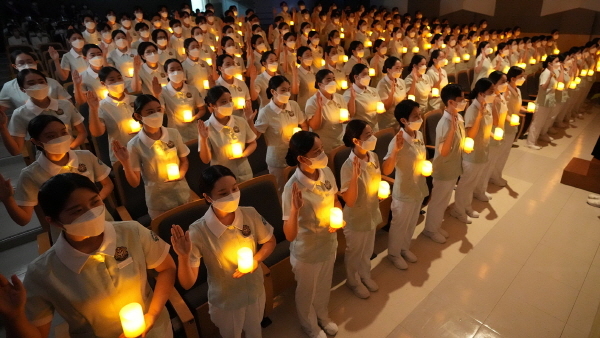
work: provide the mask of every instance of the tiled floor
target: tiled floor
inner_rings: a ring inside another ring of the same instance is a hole
[[[358,299],[345,287],[343,264],[336,264],[330,306],[331,318],[341,327],[337,337],[386,338],[438,338],[445,337],[468,338],[539,338],[587,338],[600,301],[600,209],[586,205],[588,192],[560,184],[562,170],[572,157],[591,158],[590,152],[597,139],[600,128],[600,107],[596,106],[593,111],[561,135],[558,140],[538,151],[525,148],[523,140],[517,143],[521,146],[512,150],[505,172],[509,185],[503,189],[491,185],[488,190],[494,197],[491,203],[475,202],[475,208],[483,215],[467,226],[448,216],[443,226],[452,235],[446,244],[440,245],[418,235],[423,229],[422,217],[415,233],[413,250],[420,260],[405,271],[397,270],[386,258],[387,233],[382,231],[377,235],[376,250],[379,254],[373,262],[373,277],[381,287],[367,300]],[[271,316],[273,323],[262,332],[264,337],[304,338],[296,317],[292,289],[277,299],[277,307]],[[35,257],[35,245],[31,244],[0,253],[0,274],[23,273],[23,264]]]

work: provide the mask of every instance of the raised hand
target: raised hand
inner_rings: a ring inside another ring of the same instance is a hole
[[[158,98],[160,95],[162,91],[162,87],[157,77],[153,77],[152,84],[152,91],[155,97]]]
[[[117,158],[122,164],[128,162],[129,158],[129,154],[127,148],[121,145],[119,141],[117,140],[113,140],[112,145],[113,152]]]
[[[8,118],[5,112],[6,108],[4,106],[0,106],[0,126],[7,126],[8,122]]]
[[[72,77],[73,83],[78,86],[82,84],[82,78],[78,71],[74,69],[71,73]]]
[[[184,232],[182,228],[178,225],[172,225],[171,232],[171,243],[174,250],[178,256],[182,256],[186,257],[191,253],[192,245],[189,234],[189,230]]]
[[[356,155],[355,157],[352,164],[352,177],[353,179],[357,179],[360,175],[361,171],[361,166],[359,158]]]
[[[21,281],[15,275],[11,276],[11,281],[9,281],[2,275],[0,275],[0,316],[7,318],[22,314],[24,311],[26,300],[26,291]]]
[[[394,136],[396,137],[395,142],[394,148],[396,152],[402,149],[404,144],[403,130],[401,128],[398,133]]]
[[[356,93],[355,89],[353,85],[351,85],[350,88],[350,96],[353,101],[356,97]]]
[[[140,56],[136,54],[133,59],[133,66],[134,70],[136,73],[140,70],[143,63]]]
[[[0,173],[0,201],[4,202],[5,201],[10,198],[14,194],[14,190],[10,181],[10,179],[4,179],[4,178]]]
[[[199,120],[198,119],[197,125],[199,134],[202,139],[208,139],[209,135],[209,131],[208,128],[204,122],[205,121]]]
[[[87,102],[90,109],[90,110],[97,111],[99,107],[99,100],[94,90],[89,90],[88,92],[87,90],[86,96]]]
[[[49,55],[53,61],[58,61],[58,60],[60,56],[58,52],[52,47],[49,47],[48,51],[49,53]]]
[[[303,205],[304,204],[301,190],[298,188],[297,183],[293,183],[292,190],[292,201],[291,205],[292,209],[296,210],[298,211]]]
[[[317,91],[316,96],[317,105],[318,107],[322,107],[323,102],[323,98],[321,92],[319,91]]]
[[[249,109],[245,109],[244,112],[246,120],[248,121],[253,123],[254,119],[256,116],[258,112],[258,109],[253,110]]]

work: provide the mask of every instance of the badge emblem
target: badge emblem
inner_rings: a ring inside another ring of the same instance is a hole
[[[160,74],[161,78],[166,78],[166,74],[164,73],[162,73]]]
[[[77,167],[78,172],[82,173],[87,171],[87,169],[86,165],[82,163],[83,164],[79,164],[78,169]]]
[[[239,92],[242,92],[242,89],[240,87],[236,87]]]
[[[156,242],[160,241],[159,240],[159,237],[152,231],[150,231],[151,236],[153,241]]]
[[[117,247],[115,251],[114,258],[118,261],[123,261],[129,257],[128,251],[126,247]]]
[[[192,94],[189,92],[187,92],[186,95],[187,98],[192,98]]]
[[[246,237],[250,236],[251,234],[251,230],[249,226],[247,225],[243,225],[243,229],[241,231],[243,236]]]
[[[235,126],[234,125],[233,130],[235,133],[239,133],[240,131],[240,130],[238,126]]]
[[[169,55],[172,56],[174,54],[171,52],[169,52]]]
[[[175,145],[173,141],[169,141],[167,144],[168,149],[169,148],[171,148],[175,147]]]
[[[64,115],[64,111],[63,110],[59,108],[56,112],[57,115]]]
[[[332,185],[330,181],[328,180],[327,179],[324,183],[324,187],[328,190],[330,190],[332,187]]]
[[[128,56],[133,57],[134,57],[134,54],[131,54]]]
[[[205,64],[203,63],[199,64],[202,66],[200,67],[205,67]]]
[[[287,111],[287,112],[290,117],[294,117],[295,115],[295,113],[294,112],[290,110],[291,111]]]

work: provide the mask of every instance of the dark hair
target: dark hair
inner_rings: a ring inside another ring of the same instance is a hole
[[[368,123],[362,120],[358,119],[354,119],[347,123],[345,131],[342,139],[345,146],[347,147],[354,148],[355,146],[353,139],[355,138],[360,140],[360,136],[361,136]]]
[[[113,71],[118,73],[121,74],[119,70],[118,69],[114,67],[109,66],[107,67],[102,67],[98,73],[98,77],[100,81],[104,82],[109,75],[109,74],[113,72]]]
[[[358,41],[352,41],[349,46],[347,53],[347,54],[349,57],[352,56],[352,52],[358,48],[359,46],[363,45],[362,42]]]
[[[113,40],[115,39],[118,34],[123,34],[126,39],[126,33],[119,29],[115,29],[117,30],[112,31],[111,36]]]
[[[228,36],[224,36],[220,41],[221,41],[221,47],[225,47],[226,43],[230,40],[235,42],[232,38]]]
[[[376,49],[381,47],[384,42],[385,41],[381,39],[377,39],[373,44],[373,50],[377,50]]]
[[[319,33],[316,31],[310,31],[308,35],[308,39],[311,39],[316,36],[318,39],[319,37]]]
[[[96,194],[100,193],[97,187],[90,179],[85,176],[74,173],[64,173],[52,177],[41,186],[38,195],[38,203],[45,215],[53,220],[57,220],[59,215],[62,211],[68,199],[74,191],[80,188],[86,189]]]
[[[490,81],[492,81],[493,84],[495,84],[501,79],[503,75],[506,75],[502,72],[497,70],[490,73],[488,77]]]
[[[210,196],[212,190],[219,179],[226,176],[230,176],[236,179],[235,174],[228,168],[222,165],[212,165],[202,171],[201,176],[199,182],[200,192]]]
[[[396,62],[400,61],[400,59],[394,56],[389,56],[384,62],[383,66],[382,73],[387,73],[387,70],[392,68],[394,67]]]
[[[42,77],[47,83],[47,80],[44,74],[40,71],[36,69],[22,69],[17,75],[17,83],[21,89],[22,88],[24,87],[25,78],[30,74],[36,74]]]
[[[456,100],[456,98],[461,97],[463,96],[462,87],[458,84],[449,84],[442,88],[441,91],[441,98],[445,106],[446,105],[447,107],[449,99],[450,100]]]
[[[158,46],[153,43],[144,41],[139,44],[137,50],[138,54],[143,61],[145,62],[144,53],[147,48],[151,46],[155,48],[158,52]]]
[[[166,60],[163,67],[165,72],[168,73],[167,69],[170,64],[176,62],[174,63],[178,63],[181,67],[182,66],[181,62],[179,60],[172,58],[167,60]]]
[[[433,66],[434,62],[433,60],[438,58],[442,52],[442,50],[438,49],[431,51],[431,54],[429,62],[428,60],[427,66],[428,68]]]
[[[473,90],[472,91],[470,96],[472,100],[475,100],[480,93],[483,93],[490,89],[493,85],[492,81],[488,78],[482,78],[477,81]]]
[[[271,89],[275,90],[285,82],[290,83],[290,82],[285,76],[281,75],[277,75],[272,77],[271,78],[268,83],[268,86],[266,90],[266,94],[268,99],[271,99],[273,95],[272,96]]]
[[[149,26],[144,22],[139,22],[135,25],[134,30],[137,31],[138,31],[144,28],[149,29]]]
[[[148,94],[142,94],[138,96],[137,97],[134,102],[134,114],[136,113],[141,115],[141,111],[145,105],[146,105],[151,102],[156,102],[160,103],[160,102],[157,98],[152,95]]]
[[[184,44],[183,44],[186,51],[190,50],[189,49],[189,45],[192,43],[198,41],[194,38],[188,38],[184,40]]]
[[[163,32],[166,36],[168,40],[168,34],[164,29],[160,29],[160,28],[152,31],[151,35],[152,37],[152,41],[154,41],[156,43],[158,39],[158,34],[162,32],[162,34]],[[139,47],[138,50],[139,52]]]
[[[298,48],[296,57],[296,61],[298,64],[302,64],[302,62],[300,60],[301,57],[303,57],[303,54],[308,51],[311,51],[310,47],[305,46],[301,46],[303,47]]]
[[[419,54],[415,54],[412,58],[409,65],[409,71],[413,71],[413,67],[417,66],[422,60],[426,59],[425,56]]]
[[[290,139],[288,151],[285,157],[286,164],[290,166],[297,166],[299,163],[297,159],[298,156],[304,156],[311,150],[314,145],[315,137],[319,137],[319,135],[313,132],[307,131],[299,131],[294,134]]]
[[[502,49],[503,49],[508,46],[507,43],[502,42],[497,45],[497,49],[495,55],[497,55],[501,54]]]
[[[348,76],[351,83],[355,83],[355,81],[354,77],[358,75],[366,69],[369,67],[361,63],[358,63],[353,66],[351,71],[349,75]]]
[[[260,38],[262,38],[262,35],[254,34],[253,36],[252,34],[251,41],[251,46],[255,46],[257,44],[257,40]]]
[[[232,56],[228,54],[224,53],[224,54],[218,56],[216,61],[217,71],[220,75],[221,73],[220,69],[219,71],[218,68],[218,67],[222,67],[226,58],[231,58],[233,61],[233,56]]]
[[[397,121],[403,126],[405,125],[400,121],[403,118],[407,120],[408,120],[414,108],[418,108],[420,107],[418,103],[412,100],[405,99],[396,105],[394,112],[394,116]]]
[[[172,27],[176,24],[180,24],[181,26],[181,21],[177,19],[171,19],[169,22],[169,26]]]
[[[14,50],[10,55],[11,63],[15,64],[16,63],[16,59],[19,55],[24,54],[28,55],[29,56],[35,60],[33,61],[37,61],[36,56],[30,52],[21,50]]]
[[[483,41],[479,43],[477,49],[476,56],[479,56],[484,48],[486,48],[489,43],[490,42],[484,41]]]
[[[205,99],[205,103],[208,105],[213,104],[211,105],[215,105],[219,98],[225,93],[230,93],[230,92],[227,88],[223,86],[218,85],[209,89],[206,94]]]
[[[543,68],[547,68],[549,64],[551,64],[554,60],[555,59],[559,57],[556,55],[548,55],[546,59],[543,63]]]
[[[27,131],[31,138],[38,140],[40,135],[49,123],[54,122],[58,122],[64,125],[64,122],[59,119],[53,115],[38,115],[29,121],[27,128]]]
[[[315,76],[315,88],[318,89],[319,89],[318,84],[322,82],[329,74],[333,74],[333,72],[331,70],[327,69],[322,69],[318,71]]]
[[[512,78],[519,76],[524,73],[524,69],[521,68],[516,66],[512,66],[507,73],[507,81],[510,82]]]
[[[86,57],[87,57],[87,53],[92,49],[94,49],[94,48],[99,50],[102,51],[102,49],[98,46],[95,44],[85,44],[82,49],[82,55]]]
[[[267,62],[268,58],[271,54],[276,55],[276,53],[272,51],[267,51],[262,54],[260,61],[261,64],[267,64]]]

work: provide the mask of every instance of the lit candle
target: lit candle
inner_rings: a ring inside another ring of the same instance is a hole
[[[425,50],[427,50],[431,49],[432,45],[429,43],[425,43],[427,44],[423,44],[425,45],[423,46]]]
[[[128,77],[133,77],[134,73],[134,69],[135,68],[131,67],[127,69],[128,75]]]
[[[108,91],[106,88],[103,88],[101,91],[99,98],[102,99],[106,98],[109,92]]]
[[[349,113],[348,109],[344,108],[340,108],[339,113],[339,122],[341,123],[345,122],[349,120]]]
[[[527,68],[526,67],[526,64],[524,63],[519,63],[518,66],[519,67],[523,69]]]
[[[206,60],[205,58],[205,62],[210,66],[212,66],[212,60],[211,58],[207,58]]]
[[[472,138],[468,137],[467,136],[464,140],[464,143],[463,148],[466,153],[469,153],[473,151],[474,147],[474,141]]]
[[[515,114],[512,114],[510,118],[510,125],[513,126],[518,126],[520,123],[520,119],[519,115]]]
[[[336,207],[330,209],[330,227],[336,229],[342,228],[344,226],[343,217],[343,213],[341,209]]]
[[[342,61],[345,63],[346,61],[347,63],[349,59],[347,55],[343,55],[342,57]]]
[[[466,53],[463,55],[463,60],[465,61],[469,61],[470,59],[470,54]]]
[[[203,80],[203,85],[204,89],[210,89],[210,87],[209,80]]]
[[[167,164],[167,175],[168,181],[172,181],[180,179],[179,165],[176,163],[169,163],[171,164]]]
[[[384,113],[386,111],[385,106],[383,102],[377,102],[377,106],[376,109],[377,113]]]
[[[242,144],[238,142],[239,143],[232,143],[230,146],[230,154],[229,158],[232,159],[234,159],[241,158],[243,154],[243,146]]]
[[[594,74],[594,70],[592,69],[588,69],[588,76],[593,76]]]
[[[173,30],[170,26],[168,29],[168,31],[172,34],[173,34]]]
[[[378,198],[381,199],[385,199],[389,197],[390,195],[390,186],[388,182],[382,180],[381,182],[380,180],[378,191]]]
[[[347,80],[342,80],[340,86],[342,89],[346,89],[348,88],[348,84]]]
[[[580,77],[576,77],[574,81],[577,85],[581,83],[581,78]]]
[[[242,81],[244,81],[243,75],[239,73],[237,74],[235,74],[234,77],[239,80]]]
[[[409,94],[407,97],[408,100],[416,101],[415,95]]]
[[[191,110],[184,110],[182,114],[183,116],[183,121],[186,122],[192,122],[193,118],[193,114]]]
[[[211,50],[214,52],[216,50],[215,46],[210,46]],[[218,36],[216,39],[218,40]]]
[[[369,76],[373,77],[374,76],[376,75],[376,70],[373,68],[369,68]]]
[[[326,61],[323,59],[320,60],[321,67],[324,67],[326,65]]]
[[[494,46],[493,51],[496,52],[497,50],[497,46]]]
[[[508,73],[508,72],[510,68],[508,65],[503,68],[503,73],[506,73],[504,74]]]
[[[340,33],[340,39],[344,39],[345,37],[345,33],[341,32],[343,33]]]
[[[432,88],[431,91],[431,96],[434,97],[439,97],[440,93],[439,88]]]
[[[448,47],[447,46],[444,42],[441,47],[444,48]]]
[[[402,47],[402,53],[404,54],[408,52],[408,48],[406,47]]]
[[[574,81],[570,81],[569,84],[569,88],[572,89],[576,89],[577,85],[578,84]]]
[[[180,48],[179,54],[181,55],[185,55],[185,48],[181,47],[183,48]]]
[[[426,37],[430,38],[434,35],[432,33],[427,33]]]
[[[132,119],[132,120],[129,121],[129,128],[130,126],[131,133],[136,133],[140,131],[141,129],[141,125],[139,122]]]
[[[141,336],[144,331],[145,331],[146,327],[142,305],[138,303],[131,303],[126,305],[120,310],[119,314],[121,323],[123,330],[124,336],[129,338]]]
[[[302,131],[303,130],[299,127],[294,127],[292,131],[292,135],[298,132]]]
[[[537,62],[535,58],[530,58],[529,63],[532,65],[536,64],[536,62]]]
[[[580,73],[581,76],[587,76],[588,72],[588,70],[586,69],[582,69]]]
[[[237,97],[239,98],[235,98],[235,103],[236,109],[241,109],[245,108],[246,101],[244,97]]]
[[[560,50],[556,48],[553,50],[553,52],[556,56],[557,55],[560,53]]]
[[[242,55],[243,54],[235,53],[234,56],[240,58]]]
[[[372,47],[372,41],[370,40],[366,40],[364,46],[367,47]]]
[[[461,57],[459,56],[455,56],[453,59],[453,63],[457,64],[461,62]]]
[[[290,21],[289,25],[292,26],[294,26],[294,21]]]
[[[243,36],[243,32],[240,30],[238,30],[237,33],[242,36]]]
[[[423,160],[421,163],[421,172],[422,176],[426,176],[426,177],[431,175],[433,170],[432,166],[432,162],[431,162],[427,160]]]
[[[249,273],[253,270],[254,266],[254,262],[253,253],[252,249],[247,247],[242,247],[237,251],[238,259],[238,271],[242,273]]]
[[[564,90],[565,86],[565,83],[563,82],[557,82],[557,84],[556,89],[560,91]]]
[[[495,140],[499,141],[503,139],[504,131],[500,127],[496,127],[494,131],[493,136],[494,140]]]
[[[541,61],[546,61],[547,57],[547,54],[545,54],[541,56]]]
[[[412,48],[412,52],[414,53],[418,53],[419,52],[419,48],[420,47],[416,46]]]
[[[528,102],[527,106],[527,110],[528,112],[532,112],[532,113],[534,112],[536,108],[536,104],[533,102]]]

